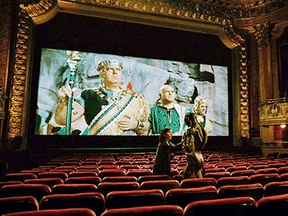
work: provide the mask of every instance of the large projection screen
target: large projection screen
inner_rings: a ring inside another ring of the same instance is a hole
[[[134,90],[145,97],[148,101],[150,107],[154,106],[159,97],[160,88],[165,84],[169,84],[174,87],[176,94],[176,103],[186,107],[186,108],[193,111],[194,101],[197,96],[200,96],[208,101],[208,110],[206,115],[212,124],[212,129],[209,133],[209,136],[229,136],[229,98],[228,75],[228,65],[216,65],[201,63],[175,61],[171,60],[115,55],[91,52],[81,52],[81,60],[76,70],[76,79],[75,84],[79,94],[83,89],[95,88],[99,87],[100,79],[97,69],[99,62],[113,59],[123,63],[124,88],[130,82]],[[35,125],[35,135],[57,135],[59,131],[63,128],[63,125],[58,125],[55,121],[55,111],[59,100],[58,91],[62,85],[68,84],[69,80],[69,75],[71,70],[67,62],[69,58],[67,53],[72,50],[48,48],[42,48],[41,52],[39,78],[37,93],[37,103],[38,113]],[[133,132],[128,133],[124,133],[121,135],[136,136]]]

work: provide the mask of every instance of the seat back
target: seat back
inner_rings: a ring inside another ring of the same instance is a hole
[[[279,175],[275,173],[270,173],[272,174],[258,174],[252,175],[249,177],[250,181],[250,183],[259,183],[263,185],[264,187],[267,183],[271,182],[275,182],[280,181],[280,177]]]
[[[78,193],[93,192],[97,192],[97,186],[93,184],[78,184],[74,183],[76,184],[61,184],[53,186],[52,190],[52,194],[74,194]]]
[[[100,216],[139,216],[137,215],[146,216],[182,216],[183,212],[183,210],[180,206],[168,205],[162,205],[160,206],[146,206],[127,208],[111,209],[105,210],[103,214]]]
[[[218,189],[218,194],[219,198],[224,198],[243,197],[251,197],[256,201],[263,197],[264,193],[264,190],[263,186],[259,183],[255,183],[257,184],[238,185],[229,185],[223,186]]]
[[[102,182],[136,182],[137,180],[138,179],[134,176],[106,176],[108,177],[104,177],[102,180]]]
[[[99,177],[95,176],[88,176],[86,177],[69,177],[65,180],[65,184],[93,184],[97,186],[98,184],[102,182],[102,181]]]
[[[25,211],[35,211],[39,210],[39,205],[37,200],[32,196],[21,196],[17,197],[12,197],[0,198],[0,215],[6,214],[9,213]]]
[[[84,177],[93,176],[97,176],[97,173],[96,172],[88,171],[76,171],[78,172],[74,171],[76,172],[72,172],[68,174],[68,177]]]
[[[51,188],[55,185],[60,184],[64,184],[64,181],[60,178],[45,178],[41,179],[28,179],[23,182],[26,184],[44,184],[50,187]]]
[[[217,199],[218,197],[217,190],[215,186],[204,186],[206,187],[188,188],[178,188],[169,190],[165,195],[165,203],[168,205],[178,205],[182,207],[184,209],[190,202],[199,201],[197,200]]]
[[[145,181],[140,185],[141,189],[145,190],[154,189],[161,189],[164,193],[165,194],[168,190],[181,187],[180,186],[180,183],[176,180],[153,180],[149,181]]]
[[[76,208],[87,208],[93,210],[96,214],[97,215],[102,215],[100,214],[104,211],[105,203],[105,199],[103,195],[101,193],[97,192],[86,192],[88,193],[70,194],[56,194],[48,195],[42,198],[39,204],[41,210],[51,209]]]
[[[230,172],[222,171],[224,172],[213,172],[205,173],[204,177],[209,178],[215,178],[216,180],[222,177],[227,177],[231,176]]]
[[[237,170],[232,172],[231,175],[232,176],[248,176],[248,177],[255,174],[255,170],[249,169],[251,170]]]
[[[73,209],[73,208],[71,209],[56,209],[58,210],[53,209],[49,210],[31,211],[22,212],[6,214],[2,216],[56,216],[54,215],[61,216],[96,216],[96,215],[91,209],[83,208],[77,208]]]
[[[41,198],[47,195],[51,194],[51,189],[49,186],[40,184],[17,184],[13,185],[7,185],[3,186],[0,190],[0,196],[1,198],[8,197],[28,196],[32,196],[35,197],[38,202],[42,199]]]
[[[169,180],[172,178],[168,175],[143,175],[145,176],[140,176],[137,181],[138,181],[138,182],[141,186],[141,183],[145,181],[156,180]]]
[[[270,196],[272,196],[284,194],[288,194],[288,181],[283,181],[285,182],[273,182],[267,183],[264,187],[264,195],[265,197]]]
[[[238,176],[232,177],[232,176],[230,177],[223,177],[218,179],[217,182],[217,187],[220,188],[221,186],[228,185],[236,185],[245,184],[249,184],[249,178],[246,176]]]
[[[194,179],[186,179],[182,180],[182,181],[180,185],[181,188],[193,188],[198,187],[211,186],[215,186],[215,187],[217,186],[217,182],[215,178],[198,178]]]
[[[123,191],[113,191],[107,194],[106,199],[106,209],[123,208],[133,207],[144,206],[163,205],[165,204],[164,199],[164,193],[159,189],[155,189],[151,190],[143,190]]]
[[[285,213],[287,211],[288,199],[288,194],[283,194],[285,195],[280,195],[265,197],[257,201],[258,215],[265,216],[277,215]]]
[[[102,180],[104,177],[111,176],[125,176],[126,174],[126,172],[122,169],[105,169],[101,170],[98,174],[98,175]]]
[[[106,197],[107,194],[112,191],[122,191],[135,190],[139,190],[140,188],[140,184],[139,186],[138,182],[103,182],[98,185],[98,191],[104,195]]]
[[[33,173],[10,173],[6,174],[3,178],[3,181],[19,181],[23,182],[28,179],[36,179],[37,177],[37,175]]]
[[[137,179],[141,176],[147,175],[151,175],[153,174],[151,170],[149,169],[130,169],[127,171],[127,175],[130,176],[135,176]]]
[[[38,178],[60,178],[64,181],[68,178],[68,174],[64,172],[43,172],[38,174]]]
[[[23,182],[21,181],[6,181],[4,182],[0,182],[0,189],[5,185],[21,184],[23,184]]]
[[[196,201],[191,203],[187,205],[185,209],[184,208],[183,216],[196,216],[211,215],[232,216],[230,215],[237,216],[252,216],[256,214],[257,212],[256,202],[253,198],[249,197],[237,197],[235,198],[221,199]]]

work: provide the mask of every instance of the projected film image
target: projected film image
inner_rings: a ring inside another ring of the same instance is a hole
[[[35,135],[108,135],[149,136],[157,135],[165,127],[171,127],[174,135],[182,135],[186,128],[184,117],[187,112],[194,112],[199,122],[206,130],[209,136],[229,136],[228,66],[211,65],[188,62],[143,58],[105,54],[43,48],[41,52],[37,106],[37,114],[35,128]]]

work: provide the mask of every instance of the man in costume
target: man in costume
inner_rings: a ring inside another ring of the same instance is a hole
[[[212,126],[211,122],[206,116],[207,111],[208,107],[208,101],[204,99],[200,96],[197,96],[195,100],[194,107],[193,106],[193,111],[197,119],[197,120],[200,124],[206,131],[208,133],[212,131]]]
[[[72,129],[74,124],[76,128],[87,128],[83,131],[82,129],[81,135],[121,135],[127,133],[129,131],[138,134],[146,134],[149,126],[148,118],[150,111],[148,103],[144,96],[139,94],[131,89],[123,89],[123,64],[116,60],[107,60],[99,63],[97,69],[101,78],[100,86],[98,88],[86,89],[81,92],[81,96],[76,98],[73,104],[72,117]],[[56,112],[56,123],[60,125],[66,125],[67,107],[67,97],[76,94],[76,89],[71,89],[69,85],[65,85],[59,89],[60,102],[57,107]],[[78,127],[76,123],[79,119]]]
[[[194,113],[187,113],[185,117],[185,121],[188,127],[189,127],[185,133],[182,138],[183,148],[185,149],[187,157],[186,158],[186,165],[185,169],[183,173],[183,177],[184,179],[193,178],[202,178],[203,176],[202,172],[204,163],[204,159],[202,153],[201,155],[201,151],[204,147],[207,142],[208,136],[207,138],[207,133],[203,127],[198,122]]]
[[[175,91],[173,87],[169,85],[165,85],[160,88],[160,94],[159,92],[160,100],[156,101],[156,105],[150,108],[151,112],[149,118],[150,126],[149,130],[149,134],[151,133],[154,135],[159,135],[164,128],[168,127],[172,129],[173,135],[183,135],[186,125],[184,121],[185,114],[189,111],[185,107],[180,105],[175,102]]]

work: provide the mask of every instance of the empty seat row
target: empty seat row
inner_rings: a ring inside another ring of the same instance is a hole
[[[155,205],[120,208],[106,209],[103,213],[98,213],[98,210],[94,211],[95,207],[87,205],[84,207],[76,204],[75,207],[67,207],[64,200],[63,206],[61,208],[47,209],[40,209],[36,201],[29,197],[21,197],[7,200],[0,199],[0,207],[3,204],[9,205],[13,204],[16,209],[12,210],[7,208],[0,208],[3,216],[45,216],[50,216],[54,215],[67,216],[79,215],[84,216],[93,216],[97,215],[106,216],[124,216],[147,215],[168,216],[166,215],[175,216],[199,216],[206,215],[243,216],[241,215],[250,216],[269,216],[274,214],[278,215],[286,211],[286,207],[288,203],[288,194],[282,195],[269,197],[265,197],[257,201],[250,197],[240,197],[219,199],[207,200],[200,200],[188,203],[184,208],[177,205]],[[54,202],[54,204],[59,206],[59,203]],[[22,199],[22,203],[18,201]],[[61,203],[63,200],[57,201]],[[28,207],[24,207],[25,203]]]
[[[159,180],[157,181],[147,181],[142,183],[141,186],[136,182],[102,182],[98,187],[93,184],[60,184],[53,187],[52,190],[46,185],[21,184],[15,185],[9,185],[3,186],[0,190],[0,197],[2,198],[26,196],[33,196],[38,202],[49,195],[61,195],[91,193],[97,193],[106,198],[107,206],[109,202],[108,199],[116,199],[119,206],[122,202],[130,205],[139,198],[143,203],[143,197],[146,197],[148,201],[152,201],[151,197],[155,198],[155,194],[163,198],[163,202],[157,204],[163,204],[165,199],[165,204],[174,204],[183,207],[190,202],[202,199],[208,199],[225,198],[249,196],[257,201],[263,197],[285,194],[288,193],[288,182],[273,182],[269,183],[264,186],[260,184],[226,185],[217,189],[215,186],[209,186],[190,188],[180,188],[179,182],[172,180]],[[147,198],[147,195],[149,190],[158,190],[162,192],[153,193],[153,196]],[[157,203],[154,199],[155,205]]]

